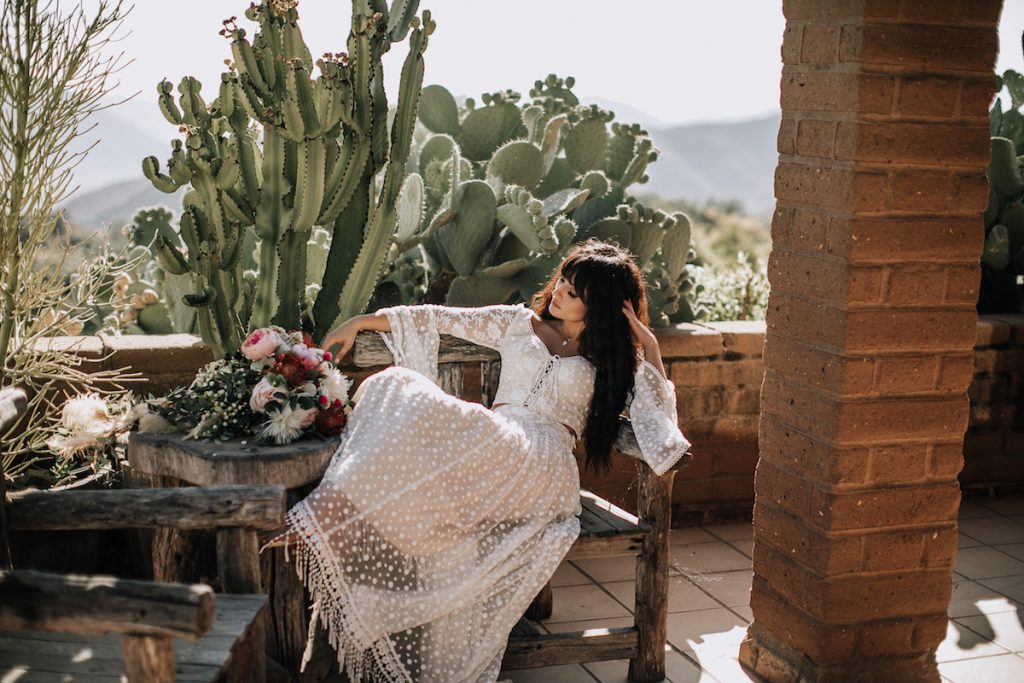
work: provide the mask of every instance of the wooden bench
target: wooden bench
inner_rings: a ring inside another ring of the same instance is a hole
[[[214,597],[209,587],[92,577],[63,576],[14,571],[0,579],[0,634],[0,680],[35,681],[81,680],[114,681],[126,676],[129,681],[212,681],[223,675],[229,683],[263,681],[266,675],[265,638],[265,595],[261,595],[256,530],[277,528],[284,522],[285,494],[281,486],[214,486],[206,487],[96,491],[28,491],[10,495],[7,507],[11,528],[19,531],[147,528],[218,529],[218,546],[232,546],[232,561],[219,564],[219,578],[226,593]],[[120,661],[115,633],[124,635],[124,658]],[[170,638],[192,639],[173,648]],[[154,628],[166,620],[171,618],[171,628]],[[50,629],[72,634],[47,634]]]
[[[667,625],[669,573],[669,536],[671,521],[671,497],[675,470],[692,459],[688,453],[669,471],[659,477],[643,462],[628,420],[623,420],[614,450],[636,459],[638,471],[638,518],[616,508],[592,493],[581,491],[581,534],[565,559],[582,559],[631,554],[637,555],[634,626],[554,634],[542,634],[524,617],[510,635],[503,663],[503,669],[517,669],[629,658],[629,679],[636,681],[659,681],[665,678],[665,649]],[[498,352],[443,334],[438,355],[439,384],[448,394],[463,397],[464,367],[466,363],[480,363],[482,403],[489,406],[496,392],[500,375],[500,358]],[[393,357],[377,333],[365,332],[358,334],[352,361],[360,369],[392,364]],[[552,594],[548,584],[525,615],[534,620],[550,617]]]
[[[264,607],[265,595],[214,595],[209,586],[147,582],[104,576],[65,575],[20,570],[0,573],[0,680],[24,683],[65,681],[167,683],[174,681],[207,682],[216,680],[223,674],[240,681],[230,673],[249,654],[243,645]]]

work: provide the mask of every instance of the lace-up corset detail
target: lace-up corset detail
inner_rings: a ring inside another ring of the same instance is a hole
[[[593,392],[595,369],[582,355],[565,357],[551,353],[533,330],[531,310],[522,305],[513,307],[516,318],[499,350],[502,357],[502,367],[498,390],[494,399],[494,404],[505,403],[523,406],[570,427],[577,435],[582,434]]]

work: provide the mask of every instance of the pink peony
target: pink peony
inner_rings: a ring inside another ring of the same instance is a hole
[[[264,412],[267,403],[276,399],[279,394],[283,396],[285,394],[280,389],[274,386],[264,377],[254,386],[250,399],[250,406],[254,412]]]
[[[265,328],[254,330],[243,343],[240,351],[249,359],[253,361],[260,361],[274,354],[280,342],[278,335],[272,330]]]

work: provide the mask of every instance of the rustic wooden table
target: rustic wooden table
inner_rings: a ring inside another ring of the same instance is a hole
[[[161,486],[239,484],[277,484],[286,487],[288,506],[300,501],[320,480],[339,444],[339,438],[304,440],[283,446],[269,445],[255,439],[216,442],[185,439],[181,433],[161,434],[132,433],[129,440],[128,457],[133,486]],[[265,592],[268,596],[267,651],[269,657],[297,676],[308,631],[308,599],[294,567],[286,562],[284,548],[270,548],[257,558],[257,547],[226,530],[217,533],[216,552],[218,564],[252,564],[251,572],[241,571],[241,575],[252,574],[259,585],[222,588],[233,591]],[[195,563],[196,545],[180,533],[155,534],[153,541],[153,579],[164,581],[196,580],[184,568]]]

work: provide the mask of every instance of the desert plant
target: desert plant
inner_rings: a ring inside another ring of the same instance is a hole
[[[111,37],[126,14],[120,1],[99,0],[90,15],[81,6],[69,9],[37,0],[9,0],[0,5],[0,343],[1,383],[25,387],[30,396],[27,411],[1,439],[6,476],[13,476],[33,463],[33,454],[46,451],[46,440],[53,435],[61,400],[56,391],[59,386],[77,393],[96,391],[100,382],[109,389],[120,376],[115,371],[86,372],[77,353],[46,338],[63,334],[77,334],[92,314],[88,302],[102,297],[102,284],[115,277],[123,266],[115,256],[90,260],[68,277],[62,273],[62,258],[40,264],[39,256],[51,243],[59,218],[54,208],[72,192],[71,172],[83,155],[70,152],[74,138],[87,132],[87,117],[101,108],[110,74],[119,68],[120,56],[105,56]],[[65,243],[62,253],[66,256],[71,246]]]
[[[769,290],[766,264],[758,259],[740,252],[735,265],[730,268],[695,268],[693,293],[695,319],[702,321],[764,320]]]
[[[319,340],[338,321],[364,311],[380,276],[396,229],[398,192],[403,185],[423,76],[423,54],[434,25],[427,10],[417,19],[418,1],[394,0],[390,8],[376,0],[354,0],[346,53],[328,53],[314,63],[300,32],[295,0],[267,0],[251,5],[244,15],[259,25],[251,41],[233,16],[220,32],[230,41],[233,58],[212,102],[203,100],[200,83],[188,76],[179,83],[177,103],[167,80],[158,84],[160,108],[166,118],[183,132],[186,139],[173,141],[165,175],[154,156],[143,159],[143,171],[157,189],[172,192],[188,184],[176,239],[157,234],[155,249],[165,272],[191,277],[194,289],[183,300],[196,309],[199,332],[218,355],[238,349],[247,330],[274,323],[290,329],[299,327],[301,317]],[[409,50],[403,66],[396,109],[389,131],[388,105],[383,86],[382,54],[409,35]],[[258,256],[251,269],[245,267],[249,241],[258,243]]]
[[[689,309],[681,304],[679,288],[686,279],[685,265],[690,255],[690,224],[684,213],[669,214],[643,205],[627,195],[630,186],[647,181],[646,167],[658,157],[648,134],[640,126],[611,123],[615,115],[596,106],[582,106],[573,93],[574,80],[551,75],[531,88],[531,102],[520,107],[521,94],[509,90],[483,95],[481,107],[470,98],[460,105],[442,85],[424,87],[419,119],[426,130],[400,196],[398,231],[391,257],[395,264],[387,279],[399,300],[422,297],[455,305],[483,305],[517,299],[529,300],[572,245],[592,236],[615,241],[634,252],[652,287],[652,320],[661,326],[687,318]]]

